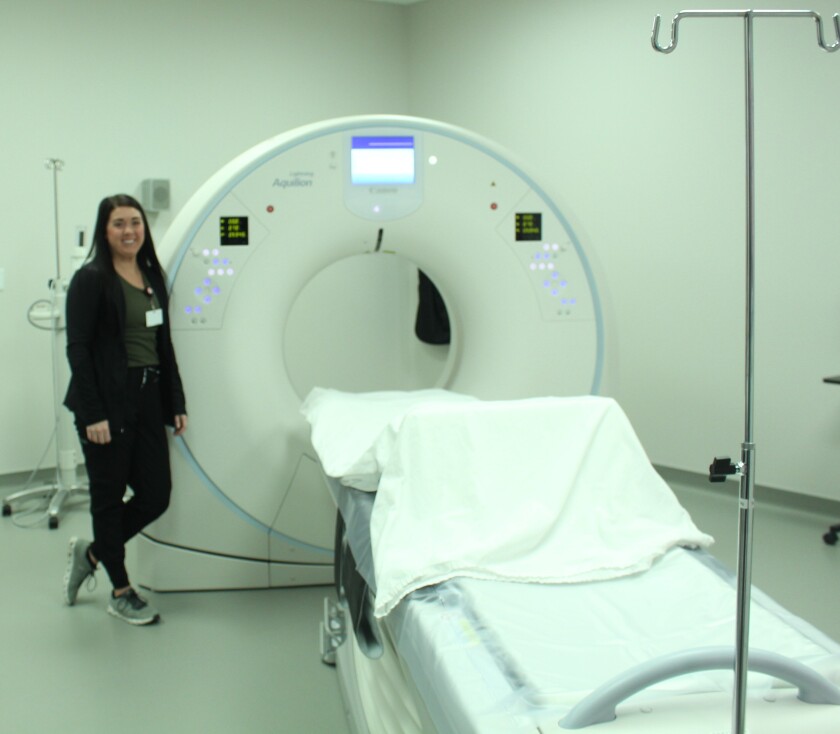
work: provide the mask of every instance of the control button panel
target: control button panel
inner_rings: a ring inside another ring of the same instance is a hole
[[[230,297],[248,260],[268,235],[268,229],[236,197],[228,197],[208,216],[183,255],[174,278],[170,308],[172,329],[221,328]]]
[[[504,218],[497,231],[512,249],[532,284],[543,318],[549,320],[578,320],[595,318],[592,294],[586,272],[571,237],[562,221],[541,200],[534,191],[530,191]]]

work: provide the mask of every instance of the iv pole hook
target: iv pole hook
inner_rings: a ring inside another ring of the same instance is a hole
[[[835,33],[837,40],[829,46],[826,45],[824,40],[822,18],[818,13],[813,13],[813,16],[816,22],[817,28],[817,41],[819,46],[824,50],[828,52],[834,52],[840,49],[840,13],[835,13],[833,17],[833,21],[835,29]]]
[[[669,45],[664,47],[659,44],[658,39],[661,20],[661,15],[656,14],[654,21],[651,36],[651,44],[654,50],[666,54],[673,52],[676,47],[678,39],[678,22],[680,18],[680,13],[674,16],[671,26],[671,39]]]
[[[840,13],[834,13],[833,20],[836,40],[830,45],[826,44],[823,27],[823,20],[820,14],[814,11],[754,10],[693,11],[689,10],[677,13],[672,20],[671,26],[670,43],[666,46],[661,45],[658,40],[661,22],[661,15],[655,15],[651,36],[651,45],[655,51],[665,54],[675,51],[678,41],[679,22],[684,18],[693,17],[725,17],[732,16],[745,18],[750,17],[811,17],[815,21],[817,37],[817,42],[820,48],[830,53],[840,50]]]

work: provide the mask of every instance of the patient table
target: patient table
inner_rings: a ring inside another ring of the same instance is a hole
[[[326,603],[322,655],[336,665],[352,727],[361,734],[555,732],[591,727],[591,732],[728,733],[734,660],[735,596],[733,575],[705,550],[713,540],[699,530],[649,463],[624,414],[613,400],[594,397],[485,402],[443,392],[351,395],[316,389],[302,406],[337,509],[336,556],[337,604]],[[748,714],[748,732],[840,732],[840,646],[757,590],[753,594]]]

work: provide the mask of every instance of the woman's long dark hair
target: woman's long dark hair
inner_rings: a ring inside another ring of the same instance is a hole
[[[106,273],[115,274],[111,252],[107,237],[107,227],[112,211],[119,207],[131,207],[140,212],[143,221],[145,234],[144,241],[138,253],[138,262],[142,270],[151,270],[163,276],[162,268],[156,254],[149,225],[146,214],[141,204],[134,198],[126,194],[118,194],[104,198],[100,203],[93,235],[91,249],[88,255],[88,260]]]

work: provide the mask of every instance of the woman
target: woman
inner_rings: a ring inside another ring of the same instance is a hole
[[[156,255],[146,216],[140,204],[128,195],[114,195],[101,201],[89,258],[74,276],[68,289],[66,316],[67,353],[72,375],[64,404],[73,412],[82,445],[89,482],[93,543],[71,538],[64,582],[65,602],[74,605],[80,586],[102,563],[114,587],[107,612],[138,626],[159,621],[158,612],[132,588],[125,567],[125,543],[166,510],[172,488],[165,423],[174,427],[177,436],[187,428],[185,398],[169,331],[168,299],[163,272]],[[133,491],[130,499],[124,502],[127,486]]]

